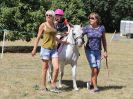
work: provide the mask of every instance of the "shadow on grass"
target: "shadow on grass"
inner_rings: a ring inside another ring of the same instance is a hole
[[[72,91],[73,89],[73,84],[72,80],[64,80],[62,81],[63,87],[61,90],[68,91]],[[110,85],[108,86],[99,86],[100,91],[113,90],[111,89],[118,90],[119,90],[127,86],[115,85]],[[77,80],[77,86],[79,89],[86,88],[86,82],[79,80]]]
[[[125,87],[127,86],[125,86],[113,85],[109,85],[111,86],[99,86],[100,91],[113,90],[111,89],[118,90],[119,90]]]
[[[63,87],[62,90],[69,91],[73,90],[73,81],[71,80],[62,80]],[[77,86],[80,90],[81,89],[85,87],[86,89],[86,82],[79,80],[75,81],[77,82]],[[64,87],[64,85],[65,85],[65,86]]]

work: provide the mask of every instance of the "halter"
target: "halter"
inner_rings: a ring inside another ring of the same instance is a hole
[[[83,36],[78,36],[80,37],[76,37],[75,40],[75,41],[80,38],[82,39],[84,45],[84,40]]]
[[[83,36],[84,35],[79,35],[81,36],[74,37],[75,44],[76,46],[76,42],[79,38],[80,39],[82,40],[82,44],[86,43],[85,42]],[[72,33],[73,35],[73,32]],[[74,34],[74,36],[75,36],[75,35]]]

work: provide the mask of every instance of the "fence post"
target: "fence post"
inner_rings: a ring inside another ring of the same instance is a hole
[[[5,38],[7,30],[6,29],[2,30],[4,31],[3,38],[2,46],[1,59],[3,58],[3,55],[5,43]]]

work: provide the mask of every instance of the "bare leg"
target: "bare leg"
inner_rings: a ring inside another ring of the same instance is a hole
[[[51,80],[52,87],[56,87],[56,83],[58,75],[59,67],[59,62],[58,57],[56,58],[52,58],[53,70],[54,70],[53,73],[52,82]]]
[[[93,68],[91,69],[92,71],[91,80],[94,87],[95,88],[97,88],[97,78],[99,71],[99,69],[97,68]]]
[[[48,60],[42,60],[42,87],[45,88],[46,88],[46,77],[48,66]]]

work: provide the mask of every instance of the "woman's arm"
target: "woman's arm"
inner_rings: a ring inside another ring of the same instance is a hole
[[[56,37],[56,41],[60,43],[69,44],[69,42],[61,40]]]
[[[103,33],[102,38],[102,42],[104,50],[105,51],[107,52],[107,45],[105,33]]]
[[[66,18],[64,21],[64,22],[68,29],[69,30],[65,33],[68,34],[70,31],[71,27],[68,21],[67,20]]]
[[[32,55],[33,57],[36,53],[36,50],[40,39],[44,30],[44,23],[42,23],[39,27],[38,34],[35,42],[34,47],[32,51]]]
[[[104,57],[107,57],[107,45],[105,33],[103,33],[102,38],[102,42],[104,50]]]
[[[71,28],[69,24],[65,25],[69,28],[68,29],[67,33],[69,33]]]

